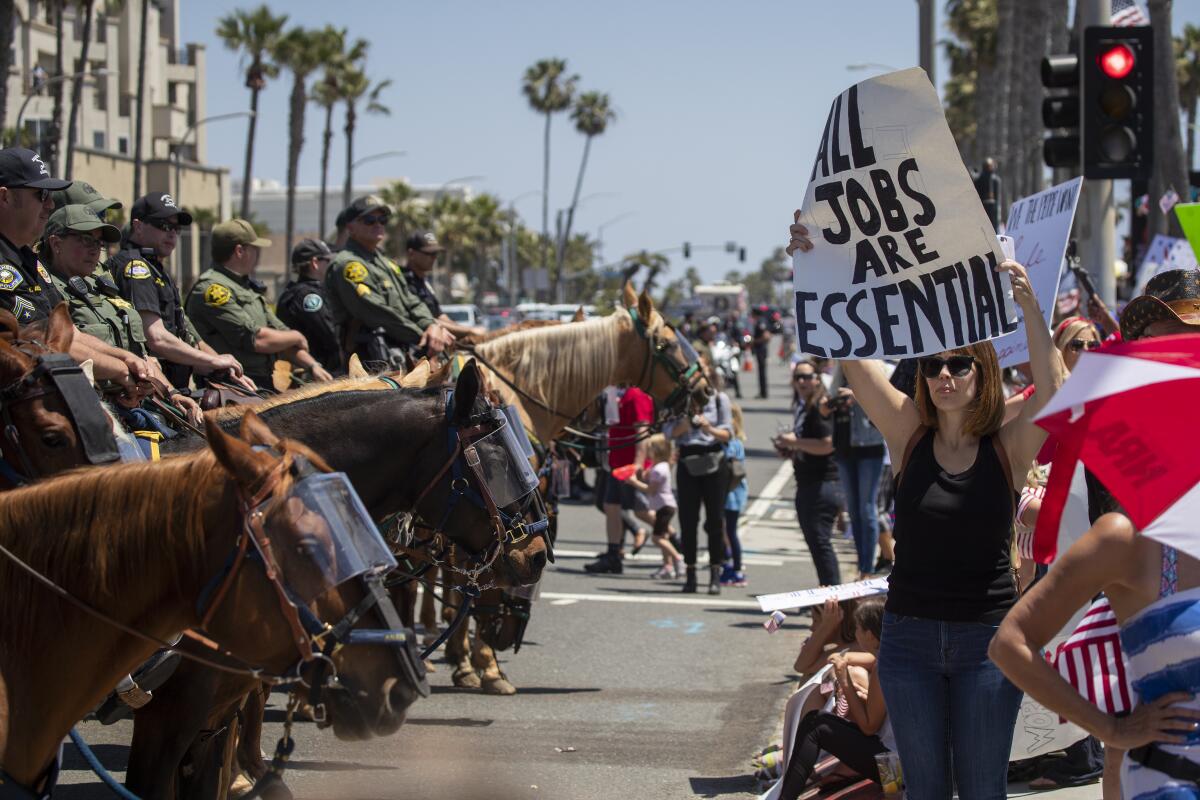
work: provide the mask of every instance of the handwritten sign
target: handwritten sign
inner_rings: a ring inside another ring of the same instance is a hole
[[[887,578],[873,578],[866,580],[832,586],[827,586],[790,592],[757,596],[756,598],[764,612],[772,612],[777,610],[798,609],[821,604],[831,598],[840,601],[849,599],[886,593],[888,589]]]
[[[1138,272],[1138,279],[1135,295],[1143,294],[1147,283],[1153,277],[1162,272],[1178,269],[1196,269],[1198,265],[1196,255],[1186,239],[1159,234],[1155,236],[1146,252]]]
[[[1010,207],[1006,232],[1014,241],[1014,259],[1026,267],[1033,288],[1045,317],[1045,324],[1049,327],[1054,313],[1064,259],[1083,179],[1079,177],[1018,200]],[[1026,335],[1023,325],[1016,331],[1001,337],[993,343],[1002,369],[1029,361]]]
[[[801,221],[810,232],[815,249],[793,256],[798,350],[813,355],[843,359],[914,357],[997,337],[1018,329],[1008,276],[994,269],[1002,259],[994,232],[948,128],[939,99],[923,70],[915,68],[886,74],[854,85],[835,99],[825,125],[801,211]]]

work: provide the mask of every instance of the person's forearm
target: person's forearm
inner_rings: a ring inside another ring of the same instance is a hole
[[[852,681],[847,676],[844,680],[839,677],[839,687],[847,702],[850,719],[866,734],[873,735],[876,731],[871,729],[869,715],[865,703],[858,693]]]
[[[164,328],[156,334],[147,333],[147,345],[153,353],[164,360],[191,367],[208,368],[213,367],[213,360],[208,353],[201,349],[190,346]]]
[[[86,347],[91,354],[101,354],[124,363],[124,359],[129,353],[113,346],[101,339],[78,329],[73,339],[73,344],[78,343]]]
[[[307,349],[293,348],[281,354],[285,359],[306,369],[311,370],[319,364]]]
[[[1022,308],[1029,352],[1029,361],[1037,391],[1029,400],[1027,405],[1033,408],[1035,413],[1047,403],[1066,379],[1066,370],[1059,351],[1054,346],[1040,309],[1034,304],[1029,308]]]
[[[265,326],[256,330],[253,344],[253,348],[256,353],[267,354],[275,354],[294,349],[299,346],[302,339],[295,331],[281,331]]]
[[[793,449],[808,454],[816,456],[823,456],[832,454],[833,450],[832,444],[824,439],[802,438],[796,440]]]

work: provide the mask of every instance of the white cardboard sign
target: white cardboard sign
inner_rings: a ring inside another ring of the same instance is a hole
[[[1045,317],[1045,324],[1049,327],[1055,308],[1064,259],[1083,179],[1079,177],[1014,202],[1009,211],[1006,233],[1013,238],[1015,247],[1014,259],[1026,267],[1033,288]],[[1001,369],[1028,361],[1028,345],[1023,324],[1018,330],[997,339],[994,344]]]
[[[874,578],[866,580],[832,586],[826,586],[790,592],[757,596],[756,598],[764,612],[772,612],[777,610],[798,609],[822,604],[827,599],[843,600],[887,593],[888,587],[887,578]]]
[[[1138,272],[1138,279],[1134,297],[1143,294],[1146,285],[1150,279],[1161,272],[1179,269],[1196,269],[1198,265],[1196,255],[1187,239],[1158,234],[1154,238],[1146,252]]]
[[[840,359],[915,357],[994,338],[1018,329],[1008,274],[993,269],[1002,259],[996,237],[946,123],[939,98],[923,70],[914,68],[869,79],[849,88],[835,99],[824,129],[802,207],[801,221],[808,229],[815,248],[793,256],[797,333],[800,352]]]

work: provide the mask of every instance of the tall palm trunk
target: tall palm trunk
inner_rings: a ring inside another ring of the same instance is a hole
[[[1197,115],[1198,95],[1194,94],[1188,100],[1186,111],[1187,126],[1186,141],[1186,166],[1189,171],[1192,169],[1195,163],[1194,159],[1195,151],[1195,130]]]
[[[1151,238],[1156,234],[1164,233],[1177,237],[1184,236],[1177,217],[1174,213],[1163,214],[1156,200],[1172,188],[1186,198],[1188,184],[1188,170],[1184,160],[1184,151],[1178,124],[1160,124],[1154,126],[1154,161],[1150,186],[1148,234]],[[1179,98],[1175,59],[1171,28],[1172,0],[1149,0],[1153,36],[1155,85],[1154,92],[1154,105],[1162,119],[1176,119]]]
[[[590,146],[594,137],[589,135],[585,137],[585,144],[571,204],[568,210],[558,250],[558,261],[556,269],[556,274],[561,274],[564,265],[566,248],[570,240],[574,216],[579,200],[583,180],[590,152]]]
[[[63,171],[63,176],[68,179],[72,178],[73,170],[74,153],[76,142],[76,130],[82,98],[83,80],[77,77],[72,83],[72,92],[69,121],[67,132],[67,145],[65,167]],[[88,59],[94,12],[94,0],[83,0],[84,24],[83,23],[80,63],[80,71],[85,73],[88,69]]]
[[[544,152],[543,175],[542,204],[542,269],[549,269],[548,247],[550,242],[548,215],[550,155],[550,136],[551,114],[547,111],[544,128]],[[556,271],[552,277],[551,286],[552,296],[557,296],[558,276]]]
[[[62,131],[63,81],[59,80],[52,85],[53,108],[50,129],[50,136],[54,139],[53,151],[54,157],[49,160],[49,168],[52,174],[58,174],[58,155]],[[55,39],[56,43],[55,58],[55,76],[60,77],[66,74],[64,68],[64,44],[63,15],[65,0],[57,0],[55,10]]]
[[[135,200],[142,195],[143,141],[146,65],[146,51],[148,39],[147,30],[149,0],[142,0],[140,14],[139,46],[137,79],[135,137],[134,149],[135,153],[133,195]]]
[[[352,175],[353,165],[353,139],[356,123],[356,109],[354,103],[347,103],[346,120],[344,130],[346,138],[346,161],[345,178],[343,190],[343,208],[350,206],[353,187],[353,179]]]
[[[290,96],[287,180],[286,216],[285,221],[285,252],[290,258],[295,232],[295,199],[299,160],[304,141],[303,129],[306,103],[305,76],[296,74]]]
[[[250,214],[250,197],[254,148],[256,134],[258,102],[261,89],[256,85],[251,88],[250,111],[242,186],[241,205],[238,214],[243,218],[248,218]],[[261,79],[255,82],[261,84]]]
[[[8,75],[12,66],[13,56],[13,40],[15,28],[14,21],[14,0],[0,0],[0,75]],[[6,121],[7,91],[7,81],[0,81],[0,132],[4,129]],[[17,136],[19,141],[19,130]]]
[[[333,134],[332,129],[333,105],[332,103],[325,107],[325,123],[322,138],[321,172],[319,204],[319,218],[317,230],[322,237],[326,235],[327,186],[330,153]]]

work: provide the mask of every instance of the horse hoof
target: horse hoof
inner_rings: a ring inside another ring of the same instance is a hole
[[[517,694],[517,688],[502,675],[498,678],[494,679],[487,679],[482,682],[482,689],[485,694],[507,696]]]
[[[253,788],[253,784],[244,773],[239,773],[230,787],[228,795],[232,798],[239,798],[250,792]]]
[[[472,670],[459,668],[455,670],[452,676],[452,680],[455,686],[459,688],[472,689],[480,689],[482,684],[478,675]]]
[[[259,789],[258,796],[266,800],[294,800],[294,795],[278,775],[269,772],[261,778],[253,788]],[[247,793],[251,787],[247,784],[247,788],[241,792],[235,793],[240,781],[246,780],[244,775],[239,775],[239,779],[234,784],[230,792],[230,796],[240,796]]]

